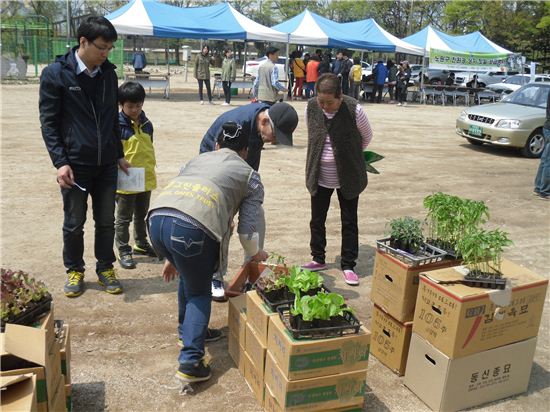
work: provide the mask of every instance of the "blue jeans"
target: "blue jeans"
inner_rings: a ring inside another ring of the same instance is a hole
[[[541,156],[541,160],[539,166],[535,180],[535,186],[534,190],[541,195],[546,196],[550,196],[550,129],[543,128],[544,138],[544,148]]]
[[[211,282],[219,258],[220,244],[211,238],[202,230],[178,218],[159,215],[149,219],[149,227],[150,239],[156,251],[165,256],[176,268],[179,275],[178,298],[178,331],[184,345],[180,352],[179,359],[179,364],[193,364],[201,360],[205,353],[205,339],[211,311]]]
[[[92,198],[93,217],[95,224],[95,235],[94,248],[96,260],[96,272],[112,268],[115,257],[113,250],[114,230],[115,196],[116,191],[118,167],[117,163],[104,166],[93,166],[71,165],[75,182],[87,191],[83,191],[76,186],[69,189],[61,189],[64,213],[63,232],[63,260],[68,272],[72,270],[84,272],[85,264],[83,257],[84,249],[84,227],[88,205],[88,193]]]

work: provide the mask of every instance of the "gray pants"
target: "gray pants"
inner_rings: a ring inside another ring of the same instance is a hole
[[[259,236],[259,248],[263,249],[264,245],[266,229],[265,220],[265,214],[262,206],[260,209],[260,214],[258,220],[257,229]],[[220,267],[213,275],[213,279],[222,281],[227,271],[227,265],[228,259],[225,259],[225,263],[224,267]],[[228,257],[229,242],[222,242],[221,247],[225,247],[224,255]],[[244,255],[244,260],[245,262],[251,258],[251,256]]]
[[[134,241],[136,245],[142,247],[148,245],[145,219],[149,208],[151,195],[151,191],[132,194],[117,194],[116,199],[117,206],[116,210],[115,231],[115,245],[120,255],[127,254],[132,252],[132,248],[129,244],[129,226],[133,219],[133,229]]]

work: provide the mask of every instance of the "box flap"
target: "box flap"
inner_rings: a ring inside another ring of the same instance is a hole
[[[25,375],[17,375],[10,378],[16,378],[8,385],[4,386],[4,382],[8,381],[9,377],[2,377],[2,385],[1,408],[3,412],[27,411],[31,412],[36,411],[36,398],[35,394],[36,386],[36,378],[34,374],[27,374]],[[22,380],[18,380],[18,378],[22,378]]]
[[[0,379],[0,386],[2,390],[8,387],[9,386],[25,380],[31,378],[32,378],[33,374],[22,374],[24,375],[5,376],[1,376]]]

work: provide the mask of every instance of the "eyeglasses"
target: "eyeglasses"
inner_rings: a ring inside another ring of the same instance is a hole
[[[111,52],[114,48],[115,50],[115,46],[113,45],[109,47],[102,47],[97,45],[94,41],[90,41],[90,43],[94,45],[99,51],[104,52]]]
[[[242,125],[238,124],[236,124],[236,129],[234,133],[233,134],[227,133],[224,129],[223,132],[224,141],[228,141],[233,139],[239,136],[242,129]]]

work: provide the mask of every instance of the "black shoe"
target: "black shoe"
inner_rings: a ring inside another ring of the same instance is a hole
[[[219,329],[214,329],[208,328],[206,334],[205,338],[205,342],[214,342],[219,340],[224,336],[221,330]]]
[[[136,266],[136,264],[131,253],[128,253],[120,255],[119,260],[120,266],[125,269],[134,269]]]
[[[211,369],[202,359],[198,362],[193,364],[180,364],[180,365],[176,374],[176,377],[184,382],[188,383],[201,382],[210,379],[211,375]]]
[[[133,246],[133,250],[135,254],[144,255],[151,257],[158,257],[155,251],[149,243],[142,245],[135,245]]]

